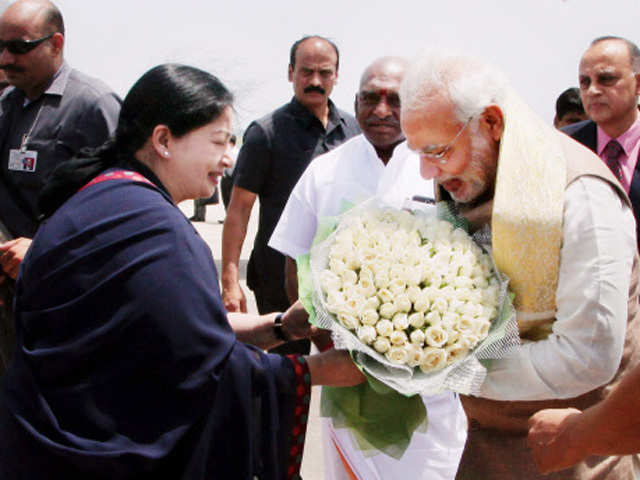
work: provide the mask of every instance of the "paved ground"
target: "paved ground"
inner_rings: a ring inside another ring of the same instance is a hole
[[[319,418],[319,396],[320,392],[318,386],[312,389],[311,409],[302,466],[302,479],[307,480],[320,480],[324,478],[322,445]],[[199,233],[210,246],[219,272],[221,261],[221,241],[223,224],[218,222],[224,219],[224,209],[222,204],[207,206],[206,222],[195,222],[194,224]],[[257,228],[257,221],[258,205],[257,202],[253,209],[246,238],[242,249],[240,265],[241,269],[241,284],[247,296],[248,312],[257,312],[255,301],[251,292],[246,287],[246,266],[253,241]],[[193,211],[193,201],[187,201],[179,205],[183,212],[190,218]]]

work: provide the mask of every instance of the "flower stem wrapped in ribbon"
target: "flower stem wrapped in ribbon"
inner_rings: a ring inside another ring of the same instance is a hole
[[[375,379],[369,386],[349,389],[325,389],[323,396],[323,414],[333,417],[336,424],[351,427],[361,447],[382,450],[394,456],[401,455],[408,444],[412,431],[424,424],[424,404],[416,394],[433,395],[447,389],[466,394],[477,394],[487,372],[481,361],[501,357],[519,342],[516,320],[507,290],[507,280],[498,273],[491,257],[464,229],[465,221],[455,217],[444,204],[414,212],[389,208],[372,199],[349,210],[337,218],[322,220],[309,255],[300,257],[298,263],[300,296],[315,325],[331,330],[335,348],[349,349],[354,360],[366,375]],[[362,415],[362,409],[373,404],[387,406],[394,421],[382,428],[371,427],[371,415]],[[411,421],[399,422],[393,412],[403,411]],[[372,400],[375,395],[384,395],[383,401]],[[382,389],[379,382],[393,390]]]

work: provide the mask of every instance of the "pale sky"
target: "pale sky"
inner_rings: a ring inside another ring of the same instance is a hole
[[[66,24],[66,57],[70,64],[88,74],[102,79],[118,93],[124,95],[136,79],[148,69],[160,63],[177,62],[198,66],[219,76],[237,97],[238,129],[291,99],[293,86],[287,81],[288,52],[292,43],[303,35],[316,34],[328,37],[337,43],[341,54],[339,76],[332,98],[339,107],[351,112],[361,72],[374,58],[385,55],[403,55],[410,58],[426,47],[442,47],[485,58],[504,70],[518,92],[547,122],[552,123],[556,96],[566,88],[577,85],[577,67],[580,56],[594,37],[610,34],[624,36],[639,44],[640,0],[490,0],[430,1],[329,0],[313,2],[286,0],[256,1],[183,0],[179,1],[157,0],[57,0]]]

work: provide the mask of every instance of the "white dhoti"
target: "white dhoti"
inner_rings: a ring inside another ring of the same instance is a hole
[[[435,396],[423,397],[428,417],[428,427],[426,433],[415,432],[406,451],[399,460],[382,453],[365,454],[356,446],[349,430],[345,428],[334,428],[331,419],[323,418],[323,431],[325,470],[325,480],[368,480],[454,480],[467,436],[467,420],[457,394],[446,392]],[[349,467],[349,472],[344,463]]]

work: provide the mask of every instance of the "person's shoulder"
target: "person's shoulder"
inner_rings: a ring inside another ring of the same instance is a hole
[[[291,107],[291,102],[281,105],[281,106],[257,119],[252,122],[252,124],[260,126],[264,130],[268,131],[275,121],[284,118],[288,118],[292,116]]]
[[[561,131],[572,137],[574,137],[583,133],[586,133],[592,130],[595,132],[596,130],[596,123],[589,119],[566,126],[561,128]]]
[[[99,79],[90,76],[72,67],[69,74],[69,79],[65,91],[68,89],[73,92],[74,97],[82,98],[86,100],[96,100],[105,97],[111,97],[118,98],[116,94],[106,83]]]
[[[348,139],[339,145],[325,153],[314,158],[311,163],[319,163],[331,160],[338,161],[349,161],[350,158],[361,155],[363,154],[363,150],[366,145],[367,141],[363,134],[358,134]]]

